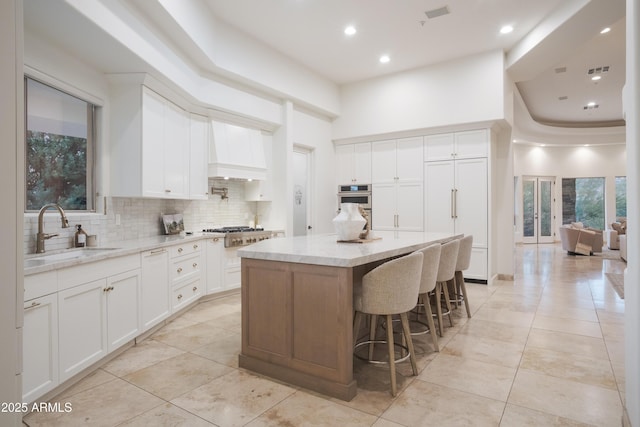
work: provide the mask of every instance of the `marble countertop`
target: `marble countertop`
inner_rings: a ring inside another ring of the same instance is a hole
[[[107,245],[85,248],[69,249],[47,252],[43,254],[30,254],[24,256],[24,275],[26,276],[67,267],[128,255],[187,242],[202,240],[213,237],[224,237],[224,233],[193,233],[195,234],[182,236],[178,235],[162,235],[144,238],[127,240]]]
[[[430,243],[440,243],[459,236],[445,233],[399,232],[378,232],[374,235],[380,239],[364,243],[349,243],[337,242],[337,234],[332,234],[292,237],[267,240],[239,249],[238,256],[245,258],[320,265],[342,267],[352,267],[408,253],[423,247]]]

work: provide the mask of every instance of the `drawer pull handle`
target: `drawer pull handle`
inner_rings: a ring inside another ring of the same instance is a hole
[[[179,294],[177,297],[178,300],[182,299],[183,295],[182,297],[182,294]]]
[[[194,244],[193,247],[194,249],[198,249],[198,245],[196,244]]]
[[[197,263],[193,263],[193,267],[196,268],[197,268],[198,264]]]
[[[178,248],[178,252],[180,253],[183,252],[183,248],[179,247],[181,248]]]
[[[217,237],[215,238],[213,238],[213,240],[214,242],[218,242],[219,240],[219,238]]]
[[[104,287],[103,292],[107,292],[115,290],[114,289],[114,287],[112,286],[110,286],[105,288]]]
[[[198,288],[196,287],[198,286],[194,286],[192,290],[195,292],[195,290],[196,292]]]
[[[152,255],[164,253],[166,252],[166,249],[158,249],[150,251],[151,256]]]
[[[32,302],[30,306],[23,308],[26,310],[34,308],[41,305],[41,303],[37,302],[33,301],[35,302]]]
[[[181,267],[177,269],[177,273],[181,273],[183,269]]]

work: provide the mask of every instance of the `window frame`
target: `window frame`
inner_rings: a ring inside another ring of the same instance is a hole
[[[82,210],[74,209],[64,209],[69,213],[84,213],[88,214],[98,212],[96,207],[98,195],[96,182],[97,142],[97,111],[100,105],[84,96],[76,91],[61,88],[68,85],[55,83],[48,79],[39,78],[26,72],[24,76],[24,138],[25,150],[27,145],[28,87],[28,80],[34,81],[72,97],[87,103],[87,131],[86,164],[85,176],[86,184],[86,209]],[[23,182],[24,200],[24,214],[30,214],[37,213],[40,209],[27,209],[27,190],[26,173],[28,165],[28,159],[25,155],[24,163],[25,177]]]

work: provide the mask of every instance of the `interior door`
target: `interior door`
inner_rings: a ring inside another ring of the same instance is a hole
[[[523,243],[554,243],[554,200],[554,191],[555,179],[547,177],[524,177],[522,190],[523,198]]]

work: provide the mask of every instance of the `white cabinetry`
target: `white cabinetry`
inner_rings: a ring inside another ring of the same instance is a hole
[[[470,158],[488,157],[488,130],[484,129],[475,130],[453,133],[440,134],[425,136],[425,161],[431,161]]]
[[[372,159],[371,148],[371,143],[366,143],[350,144],[337,146],[335,150],[336,152],[338,168],[337,169],[337,185],[356,184],[370,184],[372,180],[371,172],[372,168],[371,163]]]
[[[203,260],[200,242],[192,242],[169,247],[170,259],[170,269],[172,312],[176,312],[199,298],[203,293],[202,277]]]
[[[206,200],[208,197],[208,150],[210,127],[209,122],[207,117],[194,114],[190,114],[190,157],[189,180],[189,195],[190,199],[195,199]]]
[[[272,164],[273,166],[272,157],[272,136],[268,135],[262,135],[262,144],[264,148],[264,155],[266,166],[266,177],[262,180],[255,180],[245,183],[245,200],[250,201],[273,201],[273,179]]]
[[[224,237],[212,237],[206,240],[206,255],[207,259],[206,266],[206,290],[207,294],[217,293],[224,290]]]
[[[152,250],[141,253],[141,325],[142,331],[147,330],[164,319],[169,316],[171,309],[169,293],[169,257],[168,252],[164,247]]]
[[[107,289],[105,293],[105,297],[107,320],[107,351],[110,352],[116,349],[135,338],[140,333],[140,324],[139,309],[141,276],[140,269],[123,273],[107,278]]]
[[[189,198],[190,122],[188,112],[143,85],[136,85],[118,85],[112,89],[110,161],[111,167],[111,191],[113,196],[136,197],[146,197],[184,199]]]
[[[372,142],[372,215],[374,230],[383,230],[422,231],[423,227],[423,165],[421,160],[423,156],[423,137],[417,137],[397,140]]]
[[[455,160],[435,161],[424,162],[425,174],[425,232],[444,232],[469,235],[473,235],[473,245],[470,268],[465,273],[466,278],[482,280],[488,280],[488,248],[489,244],[488,233],[489,226],[488,221],[489,205],[488,201],[489,175],[487,154],[488,150],[487,130],[461,132],[463,138],[457,138],[458,134],[437,135],[425,138],[425,159],[430,160],[434,157],[429,157],[429,144],[435,140],[441,142],[446,139],[450,141],[469,141],[484,134],[484,141],[477,140],[472,144],[461,144],[462,148],[473,146],[473,149],[459,151]],[[480,157],[471,158],[472,152],[478,153]],[[434,155],[436,159],[441,155]]]
[[[55,293],[24,302],[23,341],[23,352],[22,401],[26,403],[31,403],[40,396],[56,387],[59,383],[58,372],[58,312],[57,295]]]

